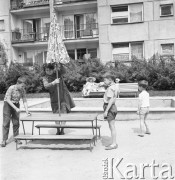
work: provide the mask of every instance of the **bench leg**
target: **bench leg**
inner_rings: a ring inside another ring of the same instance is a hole
[[[99,136],[101,139],[101,134],[100,129],[99,127]]]
[[[96,141],[97,139],[97,135],[98,137],[97,130],[97,116],[95,122],[96,120]]]
[[[95,138],[93,138],[93,142],[94,146],[96,146],[95,142]]]
[[[23,131],[25,136],[25,133],[24,122],[22,121]]]
[[[90,143],[90,152],[92,152],[91,140]]]
[[[32,123],[32,134],[33,136],[34,128],[34,120]]]
[[[92,120],[92,130],[94,136],[94,125]]]
[[[17,140],[16,143],[16,150],[18,150]]]
[[[39,136],[40,134],[40,127],[39,129]]]

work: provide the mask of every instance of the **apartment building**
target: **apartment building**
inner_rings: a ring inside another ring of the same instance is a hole
[[[9,15],[10,2],[5,0],[1,0],[1,1],[3,5],[2,6],[0,2],[0,70],[2,70],[1,67],[3,67],[4,64],[7,59],[11,59],[11,55],[10,51],[11,47],[10,28]]]
[[[137,59],[150,58],[154,54],[158,53],[165,56],[174,55],[175,49],[175,14],[175,0],[111,0],[101,1],[103,0],[98,0],[98,7],[99,39],[100,59],[104,62],[109,61],[121,61],[126,62],[131,60],[132,56],[139,58]]]
[[[8,16],[9,30],[7,34],[8,38],[3,35],[4,39],[9,39],[8,44],[11,48],[10,56],[9,60],[21,63],[26,66],[31,66],[35,63],[41,65],[46,62],[47,49],[48,45],[50,18],[54,10],[57,16],[57,19],[60,24],[62,32],[62,36],[69,54],[71,58],[76,60],[90,57],[95,58],[99,57],[99,47],[98,30],[97,7],[97,0],[90,0],[86,1],[80,0],[74,0],[70,1],[66,0],[62,1],[58,0],[10,0],[8,1],[4,0],[3,4],[6,8],[5,12],[9,15]],[[9,2],[9,6],[7,6],[7,2]]]
[[[23,64],[27,66],[31,66],[35,63],[42,65],[46,60],[49,33],[50,19],[53,12],[57,14],[57,19],[61,27],[62,36],[66,46],[69,56],[73,59],[96,58],[100,58],[102,62],[117,61],[127,62],[131,60],[133,55],[139,59],[149,58],[154,54],[158,53],[165,56],[174,55],[175,49],[175,0],[1,0],[0,13],[0,59],[3,59],[5,55],[7,56],[9,61],[12,60]]]

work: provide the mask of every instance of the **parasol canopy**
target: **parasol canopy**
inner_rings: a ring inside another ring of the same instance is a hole
[[[67,52],[66,48],[62,39],[61,27],[60,27],[59,23],[57,23],[56,19],[56,15],[54,12],[53,14],[50,25],[49,39],[48,44],[48,49],[46,63],[53,63],[53,62],[65,64],[69,62],[70,60],[69,56]]]

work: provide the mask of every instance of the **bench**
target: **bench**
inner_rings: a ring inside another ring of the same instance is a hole
[[[119,97],[123,94],[132,94],[130,93],[134,94],[135,97],[137,97],[138,89],[138,83],[119,83],[119,93],[118,97]],[[97,91],[95,92],[90,92],[88,97],[103,97],[103,96],[105,92],[103,91]]]
[[[39,129],[39,136],[40,134],[40,128],[75,128],[88,129],[92,129],[92,127],[92,125],[65,125],[59,124],[61,125],[57,124],[47,124],[49,125],[43,124],[37,124],[35,127]],[[99,132],[99,137],[101,137],[101,135],[100,131],[101,125],[97,125],[97,128]],[[96,126],[93,127],[95,130],[96,128]],[[93,133],[94,136],[94,131],[92,131]]]
[[[26,140],[24,141],[26,141],[26,145],[27,144],[27,140],[62,140],[66,141],[69,140],[67,141],[74,140],[79,140],[88,141],[90,145],[90,151],[92,151],[92,147],[91,144],[93,143],[95,146],[95,136],[93,135],[66,135],[62,136],[56,135],[19,135],[13,138],[16,140]],[[16,142],[16,150],[18,150],[18,145],[17,141]]]
[[[135,97],[137,97],[138,89],[138,83],[119,83],[119,98],[121,94],[124,93],[130,93],[128,94],[133,93],[134,93]]]

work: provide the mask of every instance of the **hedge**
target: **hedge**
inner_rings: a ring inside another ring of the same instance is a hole
[[[142,79],[147,79],[149,83],[149,90],[175,90],[175,61],[172,57],[167,60],[159,56],[154,56],[148,60],[139,60],[133,57],[132,61],[128,64],[126,64],[119,62],[102,64],[99,59],[92,59],[83,61],[83,63],[78,61],[73,60],[68,64],[66,64],[66,68],[67,72],[64,77],[65,82],[69,90],[73,92],[77,92],[82,90],[83,85],[86,81],[86,78],[90,76],[94,76],[97,82],[102,81],[102,77],[105,72],[110,72],[114,75],[121,80],[122,83],[137,82]],[[28,93],[33,93],[46,92],[43,86],[42,79],[42,67],[35,65],[33,66],[33,70],[29,70],[29,69],[17,63],[12,63],[7,71],[1,76],[0,81],[0,94],[4,94],[9,86],[16,83],[18,76],[27,76],[27,87],[26,89]]]

